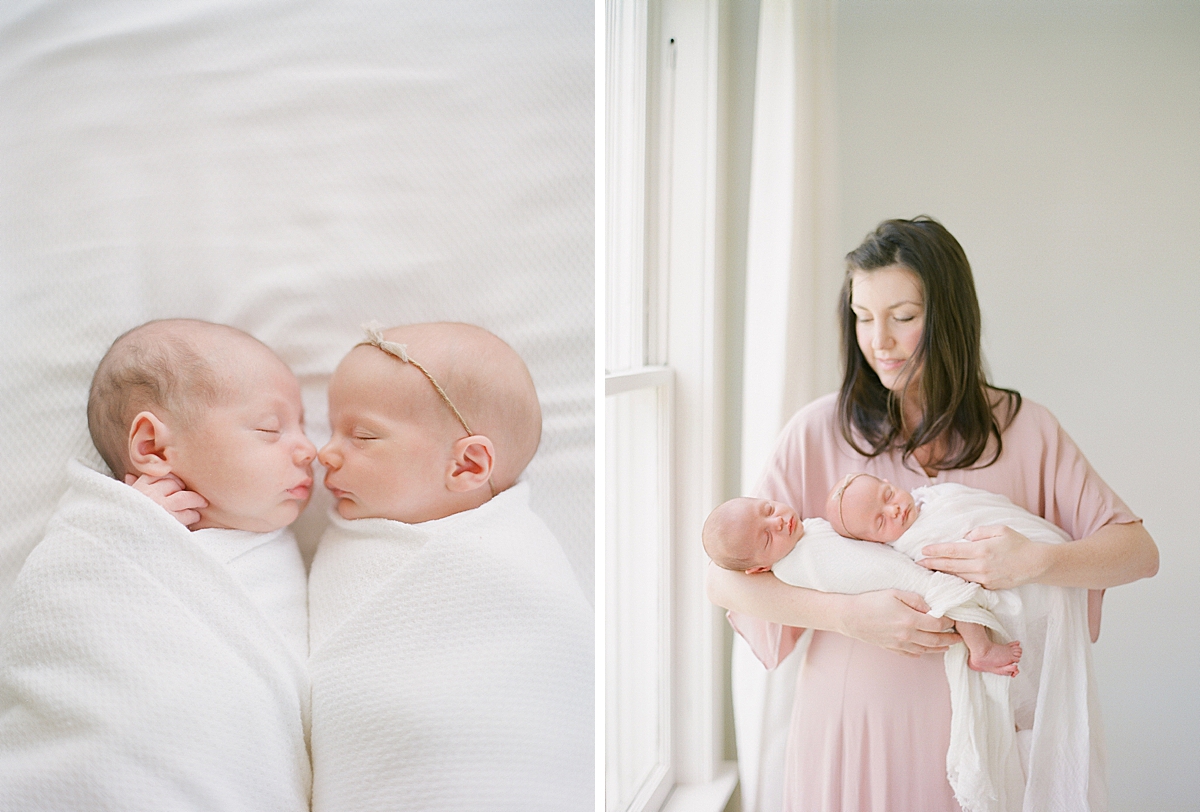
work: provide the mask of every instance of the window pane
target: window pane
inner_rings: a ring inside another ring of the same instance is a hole
[[[666,387],[649,387],[606,397],[606,612],[606,805],[608,812],[620,812],[636,802],[638,808],[658,794],[669,778],[668,673],[669,622],[667,618],[669,575],[665,437]]]

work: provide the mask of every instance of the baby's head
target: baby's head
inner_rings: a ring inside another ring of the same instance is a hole
[[[460,323],[432,323],[395,327],[385,331],[369,328],[369,339],[355,347],[338,365],[329,386],[329,414],[332,436],[318,455],[326,469],[325,484],[337,499],[336,509],[344,519],[385,518],[412,524],[433,520],[477,507],[514,484],[536,452],[541,436],[541,411],[533,381],[523,361],[511,347],[484,328]]]
[[[894,486],[889,482],[865,473],[855,473],[844,477],[830,493],[827,503],[826,514],[833,527],[840,535],[855,539],[885,543],[895,541],[912,525],[919,513],[919,506],[915,504],[911,494]]]
[[[311,464],[317,450],[305,435],[299,385],[293,373],[271,350],[248,334],[228,326],[186,319],[151,321],[120,336],[98,365],[89,394],[88,423],[95,446],[118,480],[128,475],[177,476],[187,489],[200,494],[209,502],[194,529],[218,527],[264,532],[290,525],[307,504],[312,490]]]
[[[804,526],[794,510],[784,504],[764,499],[738,497],[721,504],[711,512],[702,529],[702,540],[705,550],[714,563],[726,569],[743,571],[753,573],[766,571],[791,551],[804,533]]]

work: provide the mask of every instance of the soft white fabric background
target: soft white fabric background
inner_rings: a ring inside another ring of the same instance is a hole
[[[594,196],[593,7],[586,1],[541,0],[337,3],[270,0],[72,3],[39,0],[0,7],[0,463],[0,603],[65,487],[64,463],[75,454],[94,455],[86,430],[86,391],[95,364],[117,334],[150,318],[189,315],[245,328],[276,350],[301,378],[311,438],[320,445],[328,436],[324,386],[337,361],[359,339],[359,323],[374,318],[387,324],[447,319],[480,323],[505,339],[526,359],[538,387],[546,419],[542,447],[528,470],[533,506],[555,530],[588,596],[593,593],[594,475]],[[329,495],[321,489],[295,529],[309,552],[326,521]]]

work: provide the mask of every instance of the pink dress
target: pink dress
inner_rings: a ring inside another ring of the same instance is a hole
[[[833,633],[816,631],[800,670],[787,747],[784,812],[894,812],[898,810],[960,812],[945,774],[951,709],[941,654],[910,658]],[[787,423],[757,488],[758,495],[788,503],[803,517],[823,516],[827,493],[845,473],[866,471],[908,490],[933,483],[955,482],[1005,495],[1017,505],[1056,524],[1077,540],[1107,524],[1139,521],[1100,478],[1047,409],[1027,399],[1005,434],[1001,458],[988,468],[942,471],[932,478],[902,466],[899,452],[864,459],[845,442],[837,425],[836,395],[828,395],[803,408]],[[793,650],[802,630],[731,612],[728,619],[766,667],[773,668]],[[1093,629],[1098,628],[1100,592],[1092,594]]]

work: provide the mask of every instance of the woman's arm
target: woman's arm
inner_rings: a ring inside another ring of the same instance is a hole
[[[748,574],[723,569],[710,563],[707,576],[707,594],[712,603],[733,611],[784,625],[833,631],[901,653],[914,656],[943,651],[960,639],[957,634],[946,633],[954,624],[947,618],[935,618],[925,614],[929,607],[919,594],[894,590],[889,590],[852,595],[821,592],[787,585],[770,573]]]
[[[972,544],[958,542],[927,545],[922,552],[926,556],[917,563],[932,569],[953,574],[991,589],[1000,589],[1035,583],[1100,590],[1152,576],[1158,572],[1159,556],[1156,544],[1140,522],[1106,524],[1093,534],[1077,541],[1055,544],[1034,542],[1008,527],[980,527],[965,536]]]

